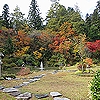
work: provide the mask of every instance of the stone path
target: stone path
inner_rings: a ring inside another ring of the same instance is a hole
[[[28,92],[22,93],[19,91],[19,87],[20,88],[29,84],[33,82],[35,82],[39,80],[44,76],[47,74],[42,74],[40,75],[32,77],[34,78],[29,78],[28,81],[25,81],[20,84],[19,85],[8,88],[6,88],[2,86],[0,86],[0,90],[3,90],[1,91],[9,94],[15,97],[16,99],[17,100],[30,100],[28,99],[32,98],[32,93]],[[48,94],[35,94],[34,96],[38,99],[45,98],[50,96],[54,99],[52,100],[69,100],[71,99],[66,98],[62,98],[58,97],[63,95],[58,92],[51,92]],[[55,71],[53,72],[51,73],[54,74],[55,74],[59,71]],[[19,77],[18,79],[16,78],[15,80],[19,80]]]

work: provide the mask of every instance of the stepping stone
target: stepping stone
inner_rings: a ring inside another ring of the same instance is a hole
[[[19,86],[15,86],[12,88],[21,88],[21,87],[26,85],[22,83],[22,84],[17,85]]]
[[[20,93],[19,91],[16,92],[14,92],[10,93],[10,95],[15,97],[21,94]]]
[[[28,92],[24,92],[26,93],[21,94],[16,97],[15,98],[19,100],[21,99],[22,100],[30,100],[28,99],[32,98],[32,94]]]
[[[50,94],[53,98],[54,97],[62,96],[63,95],[58,92],[50,92]]]
[[[54,100],[69,100],[71,99],[65,98],[55,97]]]
[[[49,97],[49,95],[47,94],[36,94],[35,97],[39,99]]]
[[[23,84],[27,85],[31,82],[23,82]]]
[[[15,88],[6,88],[2,90],[4,91],[3,92],[9,93],[13,92],[17,92],[19,90]]]
[[[39,76],[34,76],[33,79],[39,79],[41,77]]]
[[[41,79],[30,79],[29,82],[31,83],[39,80]]]
[[[3,90],[5,88],[2,86],[0,86],[0,90]]]
[[[55,74],[59,71],[55,70],[57,71],[52,72],[52,74]]]

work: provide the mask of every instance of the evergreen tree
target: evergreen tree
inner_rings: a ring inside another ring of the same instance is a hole
[[[4,53],[9,55],[13,53],[15,49],[11,38],[9,35],[8,38],[5,43],[4,48]]]
[[[12,27],[17,31],[23,28],[24,24],[25,24],[25,20],[24,15],[26,15],[21,12],[19,7],[17,5],[15,9],[14,8],[14,13],[11,13],[12,18],[11,16]]]
[[[86,26],[86,34],[88,38],[90,41],[94,41],[100,39],[100,0],[97,2],[96,10],[95,8],[93,14],[87,15],[86,18],[85,22]]]
[[[4,27],[9,28],[9,23],[10,19],[9,12],[9,7],[6,3],[3,7],[2,17],[3,19],[3,26],[6,26]]]
[[[27,20],[28,18],[28,23],[30,28],[33,28],[37,30],[42,29],[43,25],[42,19],[40,15],[38,6],[36,0],[32,0],[30,5],[29,14],[28,12],[28,16]]]
[[[85,23],[83,19],[82,20],[81,15],[77,6],[76,12],[73,8],[69,7],[67,8],[69,9],[64,8],[66,7],[60,4],[58,3],[60,2],[56,2],[52,4],[49,11],[47,17],[46,18],[47,24],[46,22],[46,27],[54,31],[59,31],[60,26],[65,22],[67,22],[72,23],[72,24],[74,28],[77,33],[84,33],[84,27]]]
[[[48,10],[48,15],[46,16],[46,20],[47,24],[46,22],[46,28],[48,28],[54,31],[58,31],[61,25],[65,22],[66,22],[66,18],[67,12],[66,8],[62,5],[59,4],[59,2],[56,2],[52,4],[49,11]]]

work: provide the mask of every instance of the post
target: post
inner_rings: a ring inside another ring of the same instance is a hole
[[[2,58],[1,57],[5,56],[0,52],[0,78],[1,76],[1,65],[3,62],[2,63]]]
[[[1,76],[1,63],[0,65],[0,78]]]

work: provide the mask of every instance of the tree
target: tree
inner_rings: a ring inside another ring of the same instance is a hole
[[[4,46],[4,53],[8,55],[12,54],[13,53],[15,49],[11,38],[9,35],[8,38]]]
[[[97,5],[95,9],[94,10],[93,14],[87,15],[86,18],[85,23],[86,21],[85,25],[86,23],[86,31],[87,33],[86,34],[89,40],[90,41],[94,41],[98,39],[100,39],[100,0],[97,2]]]
[[[18,31],[21,29],[23,29],[24,23],[25,25],[25,20],[24,15],[26,15],[21,12],[19,7],[17,5],[15,9],[14,8],[14,13],[11,13],[12,17],[11,19],[12,25],[13,28]]]
[[[2,17],[3,19],[3,26],[6,26],[4,27],[9,28],[9,26],[10,22],[9,24],[10,19],[9,12],[9,8],[8,4],[5,4],[3,7]]]
[[[77,6],[76,8],[76,12],[73,8],[69,7],[68,8],[67,10],[63,5],[59,4],[59,2],[56,2],[52,4],[49,11],[47,16],[46,19],[47,23],[46,24],[46,28],[48,28],[52,30],[53,31],[59,31],[60,26],[65,22],[68,22],[73,24],[73,26],[74,30],[78,33],[86,33],[83,31],[85,31],[84,27],[85,23],[83,19],[82,20],[80,12]]]
[[[37,30],[42,29],[43,25],[41,16],[40,15],[39,9],[37,4],[36,0],[32,0],[30,5],[29,14],[28,12],[28,16],[27,20],[28,18],[28,23],[30,28],[33,28]]]
[[[47,28],[48,28],[54,31],[58,31],[61,25],[65,22],[66,22],[66,16],[67,12],[66,8],[62,5],[61,5],[57,2],[56,2],[52,4],[49,11],[48,10],[48,15],[46,17],[46,22],[47,20],[46,27]]]

